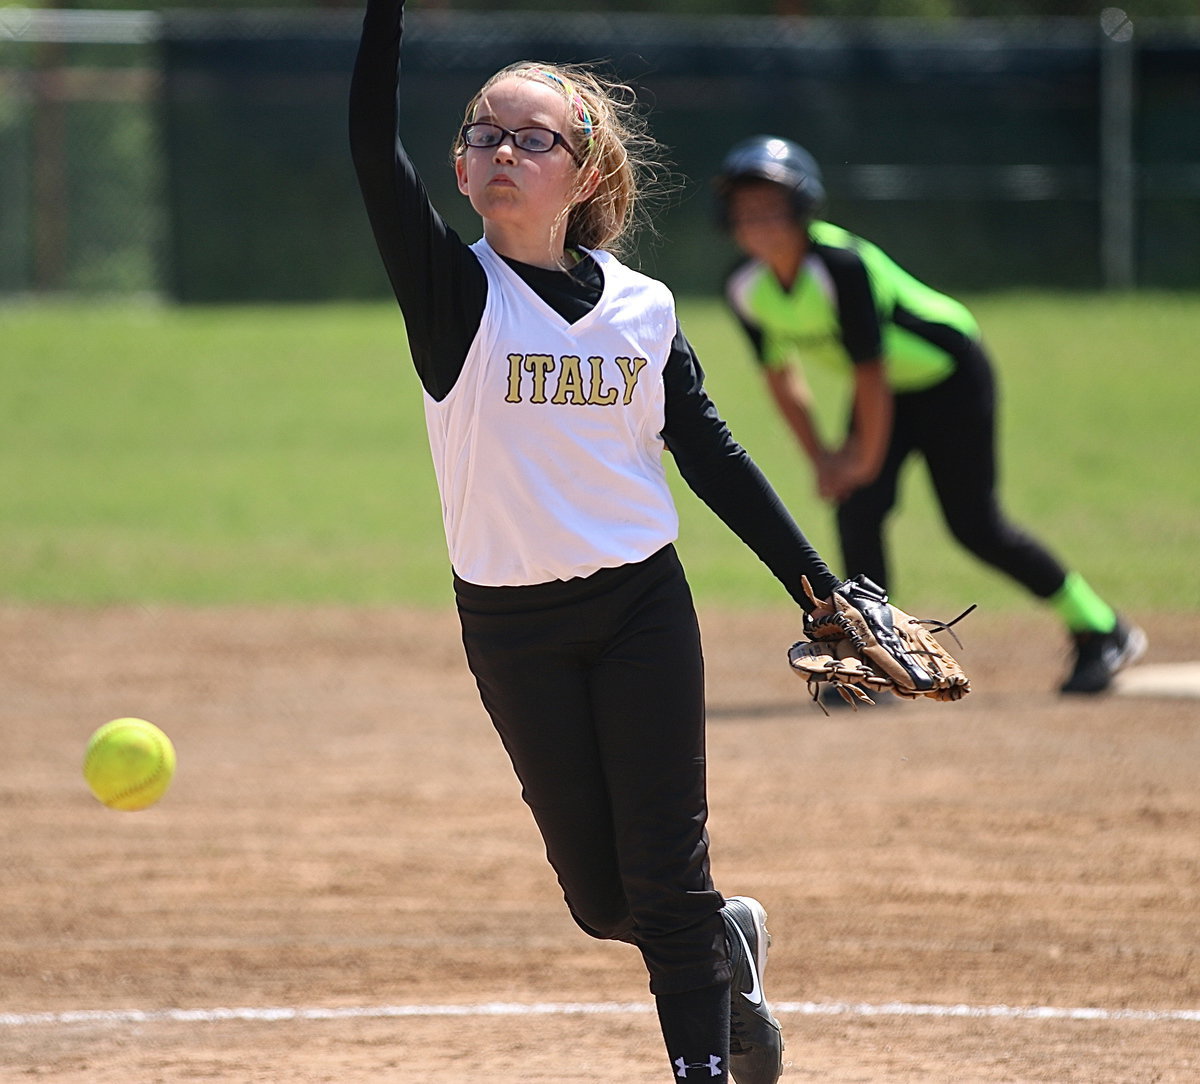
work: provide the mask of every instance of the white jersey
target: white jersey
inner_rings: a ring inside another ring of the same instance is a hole
[[[590,253],[603,269],[604,287],[596,307],[572,325],[553,310],[482,239],[471,246],[488,278],[488,293],[482,320],[455,386],[441,402],[425,394],[425,413],[451,563],[459,578],[482,586],[521,586],[580,577],[647,558],[677,537],[679,521],[663,467],[664,388],[663,373],[676,329],[674,302],[668,287],[625,266],[605,251]]]

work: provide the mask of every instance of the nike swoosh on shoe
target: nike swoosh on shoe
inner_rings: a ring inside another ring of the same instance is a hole
[[[750,963],[749,969],[752,977],[752,985],[748,992],[744,990],[739,992],[752,1004],[761,1006],[763,999],[755,958],[741,929],[736,923],[732,923],[733,929],[741,943],[747,959]]]

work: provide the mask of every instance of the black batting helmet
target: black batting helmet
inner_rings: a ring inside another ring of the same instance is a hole
[[[715,178],[718,216],[722,226],[728,223],[728,198],[731,188],[740,180],[760,179],[775,182],[789,190],[797,218],[807,221],[812,218],[824,204],[825,192],[819,165],[810,153],[796,143],[780,137],[762,135],[747,139],[735,145],[725,157],[720,174]]]

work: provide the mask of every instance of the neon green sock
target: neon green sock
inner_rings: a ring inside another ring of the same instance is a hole
[[[1062,587],[1047,601],[1073,632],[1110,632],[1116,627],[1117,617],[1112,608],[1099,597],[1079,573],[1071,572],[1067,576]]]

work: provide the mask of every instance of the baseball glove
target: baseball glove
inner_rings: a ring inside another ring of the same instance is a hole
[[[792,669],[805,679],[816,702],[824,685],[836,689],[849,704],[875,703],[869,693],[887,691],[906,699],[925,696],[944,701],[959,700],[971,690],[969,680],[957,661],[932,635],[948,629],[976,608],[972,606],[950,622],[914,618],[889,602],[886,592],[861,574],[839,585],[828,600],[816,600],[806,578],[803,587],[815,606],[804,618],[804,631],[809,640],[796,643],[787,652]]]

